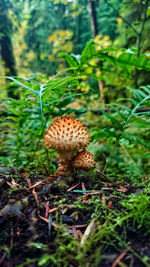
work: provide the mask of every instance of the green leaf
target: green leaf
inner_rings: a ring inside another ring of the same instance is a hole
[[[1,123],[1,126],[7,126],[13,129],[16,129],[17,127],[17,125],[13,123],[9,122],[8,122]]]
[[[144,90],[149,96],[150,94],[150,85],[146,85],[148,86],[141,86],[140,88]]]
[[[28,86],[23,83],[12,77],[6,76],[6,78],[12,80],[13,81],[18,85],[26,89],[27,89],[37,95],[39,95],[39,92],[35,90],[34,90]]]
[[[109,104],[108,106],[110,107],[115,111],[116,111],[117,114],[125,120],[128,118],[115,107],[113,105]]]
[[[76,70],[76,66],[77,68],[79,64],[75,57],[72,56],[68,54],[64,53],[60,53],[59,56],[60,57],[65,59],[69,65],[70,66],[75,68]]]
[[[119,66],[126,70],[129,73],[131,73],[132,67],[133,66],[140,70],[144,69],[145,70],[150,71],[150,62],[148,56],[144,54],[141,54],[141,55],[137,57],[137,54],[133,51],[128,49],[128,50],[122,52],[118,57],[111,54],[111,51],[114,52],[114,49],[108,48],[110,49],[101,49],[101,50],[94,52],[96,53],[92,55],[95,56],[101,60],[110,62],[111,63],[114,65]]]
[[[108,118],[113,122],[111,123],[113,123],[119,127],[119,129],[122,129],[122,126],[120,122],[113,117],[113,116],[102,110],[100,111]]]
[[[48,246],[42,243],[36,242],[30,242],[29,245],[39,249],[42,249],[47,250],[48,248]]]
[[[83,51],[80,59],[80,66],[85,63],[95,55],[95,44],[93,40],[91,40],[87,45]]]
[[[43,266],[49,261],[52,256],[53,255],[46,254],[42,255],[42,256],[38,262],[38,266]]]
[[[72,98],[74,97],[69,96],[65,97],[62,99],[60,101],[58,105],[59,108],[62,108],[68,105],[74,101],[76,99]]]

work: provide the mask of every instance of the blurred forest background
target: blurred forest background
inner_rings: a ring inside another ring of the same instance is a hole
[[[43,146],[42,137],[45,129],[53,117],[70,114],[81,118],[90,129],[93,143],[91,150],[94,154],[96,159],[101,161],[97,167],[104,169],[108,166],[108,161],[123,167],[130,164],[126,169],[136,176],[144,173],[142,166],[143,162],[149,163],[149,140],[148,136],[149,122],[149,100],[150,66],[149,60],[150,54],[150,0],[144,0],[22,0],[0,0],[0,83],[1,87],[0,95],[4,101],[1,104],[2,126],[2,164],[14,166],[26,165],[37,159]],[[141,107],[145,113],[137,113]],[[55,169],[51,161],[50,167]],[[53,158],[50,151],[49,159]],[[141,85],[143,89],[137,90]],[[118,105],[119,109],[114,106]],[[82,115],[85,115],[83,120]]]
[[[65,0],[0,0],[0,36],[1,56],[0,75],[26,77],[39,73],[43,73],[48,77],[62,70],[66,65],[65,60],[59,56],[61,52],[71,53],[78,57],[82,52],[88,41],[94,38],[97,43],[103,47],[120,47],[137,49],[137,54],[143,53],[148,54],[150,49],[149,39],[150,35],[149,21],[150,17],[150,1],[132,0]],[[115,72],[105,80],[105,90],[107,90],[107,86],[124,86],[124,80],[121,85],[120,77]],[[149,82],[149,76],[138,75],[135,79],[135,85]],[[85,90],[89,89],[83,83]],[[1,89],[1,94],[5,93]],[[90,69],[86,71],[90,72]]]

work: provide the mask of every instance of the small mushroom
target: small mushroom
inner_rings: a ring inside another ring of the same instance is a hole
[[[78,153],[74,159],[72,164],[74,168],[81,169],[86,169],[93,168],[95,165],[95,161],[93,155],[89,152],[85,150],[83,151]]]
[[[73,168],[72,165],[72,160],[74,157],[74,152],[84,148],[88,145],[89,141],[90,138],[85,126],[78,120],[72,117],[66,116],[60,117],[62,118],[56,119],[49,127],[47,131],[46,129],[46,134],[44,137],[44,145],[48,148],[56,149],[57,150],[59,154],[58,161],[58,166],[57,173],[58,175],[69,174],[71,173]]]

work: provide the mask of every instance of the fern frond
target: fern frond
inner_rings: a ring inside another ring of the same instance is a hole
[[[6,76],[6,78],[13,81],[13,82],[21,87],[22,87],[32,92],[37,95],[38,95],[38,91],[35,90],[28,86],[22,82],[19,81],[19,80],[12,77]]]
[[[127,118],[127,119],[124,123],[123,129],[125,129],[130,120],[132,116],[138,116],[136,112],[137,110],[138,109],[142,107],[144,103],[145,104],[149,99],[150,101],[150,86],[147,86],[145,91],[146,91],[146,94],[142,92],[142,94],[140,90],[134,89],[133,91],[135,95],[136,92],[136,98],[137,96],[138,100],[135,105],[135,101],[134,103],[134,107],[131,111]],[[143,87],[140,88],[143,89]]]
[[[106,117],[112,121],[112,123],[113,123],[117,126],[118,126],[121,131],[122,127],[122,126],[120,122],[111,115],[106,112],[102,110],[101,111]]]
[[[109,104],[108,106],[112,109],[121,117],[125,120],[128,118],[122,113],[124,112],[122,112],[114,106],[116,106],[116,104],[111,105],[113,104]]]

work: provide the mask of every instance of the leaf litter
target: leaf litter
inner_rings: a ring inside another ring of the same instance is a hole
[[[63,188],[59,187],[55,181],[56,177],[52,176],[46,177],[41,173],[37,175],[31,174],[26,175],[25,173],[17,174],[13,178],[11,174],[6,176],[5,181],[1,190],[0,201],[0,263],[4,266],[18,266],[30,258],[33,266],[37,266],[38,261],[43,254],[43,249],[33,248],[30,244],[34,242],[42,244],[48,247],[47,255],[56,253],[57,249],[55,241],[60,229],[70,235],[78,244],[77,248],[78,254],[83,248],[94,234],[97,235],[97,231],[101,231],[105,223],[103,218],[97,219],[90,207],[95,200],[99,200],[101,204],[99,208],[105,207],[108,211],[112,212],[114,208],[120,209],[119,201],[127,194],[133,193],[137,188],[121,184],[115,184],[108,182],[98,182],[96,189],[94,183],[88,182],[88,177],[85,177],[84,181],[80,181],[77,176],[77,180],[71,187]],[[140,260],[126,247],[120,254],[111,244],[108,251],[108,244],[103,247],[105,259],[99,259],[100,264],[104,264],[96,266],[109,266],[116,267],[123,259],[125,265],[129,257],[135,263],[140,262],[138,266],[145,266],[140,257]],[[80,265],[76,256],[74,263],[72,261],[72,266]],[[129,237],[130,242],[133,242],[132,238]],[[69,266],[69,253],[68,255],[68,267]],[[113,253],[115,257],[110,257]],[[20,178],[18,180],[18,174]]]

